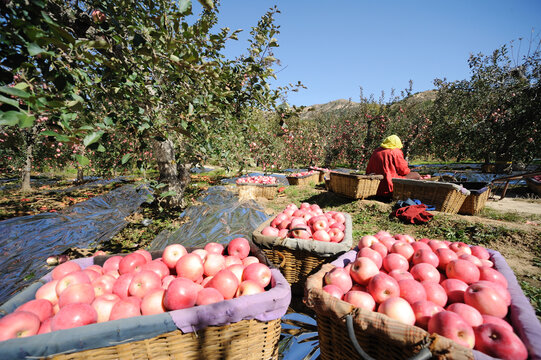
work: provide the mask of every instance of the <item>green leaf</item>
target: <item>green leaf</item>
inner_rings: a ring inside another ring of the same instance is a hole
[[[179,62],[180,60],[180,58],[173,54],[171,54],[170,57],[171,60],[175,62]]]
[[[98,131],[87,135],[83,140],[83,144],[86,146],[88,146],[100,140],[104,133],[104,131]]]
[[[205,7],[206,10],[212,10],[214,6],[214,4],[212,0],[198,0],[203,7]]]
[[[82,166],[87,166],[90,162],[90,160],[85,156],[78,154],[76,154],[75,157],[76,161]]]
[[[177,192],[173,191],[167,191],[162,193],[161,192],[160,197],[163,198],[171,196],[177,195]]]
[[[28,83],[24,82],[19,82],[21,83],[18,83],[13,87],[20,90],[22,90],[26,89],[29,85]]]
[[[35,119],[34,115],[30,115],[22,114],[19,117],[19,126],[22,128],[28,128],[33,126]]]
[[[66,135],[57,133],[58,132],[47,130],[40,133],[41,136],[51,136],[55,137],[57,141],[62,142],[66,142],[66,143],[71,141],[71,138]]]
[[[168,185],[164,183],[160,183],[154,187],[156,188],[154,189],[159,189],[164,187]]]
[[[17,88],[13,87],[5,86],[1,86],[0,88],[0,92],[10,95],[19,97],[23,98],[27,98],[31,95],[26,92]]]
[[[21,113],[17,111],[9,111],[5,112],[0,112],[0,125],[4,125],[11,126],[17,125],[19,122],[19,116]]]
[[[181,0],[178,2],[179,12],[183,14],[186,13],[191,12],[192,5],[191,0]]]
[[[2,102],[8,104],[17,108],[19,108],[19,103],[18,101],[14,99],[8,98],[2,95],[0,95],[0,103]]]
[[[35,43],[28,43],[27,46],[28,52],[30,56],[33,56],[46,52],[46,50],[42,49],[40,46]]]
[[[97,149],[98,152],[104,152],[106,151],[105,147],[101,144],[100,143]]]
[[[121,162],[123,165],[129,161],[133,156],[133,154],[129,153],[127,154],[125,154],[122,158]]]

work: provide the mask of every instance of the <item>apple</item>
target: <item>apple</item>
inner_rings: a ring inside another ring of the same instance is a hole
[[[427,300],[431,301],[437,305],[443,307],[447,304],[448,300],[447,294],[444,288],[439,284],[435,282],[431,281],[422,281],[421,283],[425,289],[427,296]]]
[[[253,280],[243,280],[239,285],[236,292],[235,297],[237,297],[256,294],[264,292],[265,290],[259,283]]]
[[[388,274],[394,278],[398,281],[406,279],[414,279],[412,274],[409,271],[400,269],[397,269],[390,271]]]
[[[463,242],[453,242],[449,245],[449,249],[450,249],[455,252],[459,252],[460,251],[464,253],[472,255],[471,254],[471,249],[469,245]]]
[[[119,276],[119,277],[115,282],[113,286],[113,294],[114,294],[118,295],[121,299],[125,298],[129,296],[129,288],[132,280],[135,275],[134,271],[131,273],[127,273]]]
[[[102,267],[96,264],[92,265],[91,265],[85,268],[85,270],[92,270],[96,272],[100,275],[102,275],[104,274],[103,269]]]
[[[468,284],[463,281],[458,279],[453,279],[451,278],[443,280],[440,284],[445,290],[448,297],[448,303],[454,303],[458,302],[463,303],[464,301],[464,293],[468,287]]]
[[[225,261],[225,266],[226,268],[232,265],[237,264],[241,264],[242,266],[242,261],[238,256],[234,255],[229,255],[224,257]]]
[[[187,308],[194,306],[197,298],[198,288],[194,282],[188,279],[179,277],[173,280],[165,292],[163,303],[167,310],[177,310]]]
[[[344,294],[341,288],[335,285],[326,285],[322,287],[322,290],[326,292],[332,296],[336,298],[341,299],[343,298]]]
[[[223,296],[227,300],[232,299],[235,295],[239,286],[239,282],[235,274],[230,269],[222,269],[212,277],[212,278],[204,287],[211,287],[217,289]],[[260,265],[266,266],[267,265],[257,263],[259,264],[252,264],[245,268],[243,275],[243,280],[254,280],[264,287],[266,287],[262,284],[270,282],[270,269],[267,268],[269,273],[267,282],[267,276],[266,271],[259,268],[255,268],[255,266]],[[250,267],[252,267],[248,273],[247,272]]]
[[[222,244],[214,242],[209,242],[204,246],[204,250],[205,250],[210,254],[214,254],[223,255],[224,251],[224,247]]]
[[[163,301],[165,293],[165,289],[159,288],[150,289],[142,299],[140,307],[141,307],[141,315],[151,315],[158,314],[166,312],[166,310]]]
[[[484,266],[479,267],[480,273],[480,280],[483,280],[495,282],[501,284],[506,290],[508,287],[508,282],[507,280],[503,274],[497,270],[493,268]]]
[[[387,274],[380,272],[371,278],[368,284],[367,289],[377,303],[380,304],[389,298],[394,297],[400,297],[400,288],[397,281],[392,277]]]
[[[153,261],[152,256],[150,252],[144,249],[139,249],[133,252],[136,253],[143,255],[147,263]]]
[[[481,263],[482,261],[483,266],[490,267],[494,267],[494,263],[493,262],[489,260],[481,259]]]
[[[343,240],[345,235],[343,231],[342,231],[337,228],[330,228],[329,230],[329,234],[331,238],[331,242],[335,243],[339,243]]]
[[[479,280],[480,274],[479,268],[474,264],[468,260],[460,259],[451,260],[448,264],[445,271],[447,278],[453,278],[461,280],[467,283],[467,284],[471,284]]]
[[[69,273],[82,270],[79,264],[73,261],[68,261],[57,266],[53,269],[51,273],[53,281],[54,280],[58,280],[64,277]]]
[[[384,257],[382,263],[383,267],[387,272],[391,272],[391,271],[396,269],[408,271],[409,269],[409,263],[407,259],[402,255],[397,253],[390,253]]]
[[[388,249],[383,243],[379,242],[374,242],[370,247],[370,249],[377,251],[381,256],[381,258],[385,257],[388,253]]]
[[[459,344],[469,348],[473,348],[475,343],[475,336],[473,328],[459,315],[453,312],[444,310],[433,315],[429,320],[427,329],[429,333],[436,333],[452,340]]]
[[[378,231],[377,233],[373,235],[380,240],[384,237],[392,237],[392,236],[389,232],[382,230]]]
[[[495,324],[505,327],[511,331],[515,331],[514,330],[511,324],[504,319],[500,318],[490,315],[482,315],[483,323],[484,324],[492,323]]]
[[[341,288],[343,294],[347,293],[351,288],[353,284],[352,279],[349,272],[343,268],[339,267],[336,267],[331,270],[325,274],[324,279],[324,283],[327,285],[335,285]]]
[[[484,266],[481,260],[475,256],[470,254],[464,253],[463,253],[458,256],[461,259],[467,260],[473,263],[478,267]]]
[[[416,321],[416,317],[413,310],[411,306],[405,299],[398,297],[390,297],[381,303],[378,308],[378,312],[386,315],[393,319],[401,322],[408,325],[414,325]]]
[[[519,337],[512,331],[503,326],[491,323],[479,325],[475,330],[475,348],[480,351],[490,356],[503,359],[514,360],[526,360],[528,357],[528,352],[526,347]]]
[[[323,215],[313,216],[309,221],[309,225],[311,226],[314,231],[322,230],[327,231],[329,228],[329,222],[325,216]]]
[[[366,247],[370,247],[373,243],[379,243],[379,242],[378,238],[372,235],[365,235],[359,240],[358,244],[358,248],[361,249]]]
[[[91,305],[95,309],[97,313],[97,322],[99,323],[109,321],[110,314],[112,309],[113,305],[120,300],[120,297],[114,294],[105,294],[95,298]]]
[[[91,283],[90,279],[85,271],[80,270],[76,271],[70,273],[59,279],[55,288],[58,298],[61,294],[66,288],[75,284],[84,283],[90,284]]]
[[[444,247],[440,248],[437,248],[434,252],[438,258],[438,269],[445,271],[448,263],[453,260],[458,259],[458,255],[455,252],[448,248]]]
[[[447,306],[445,310],[454,312],[458,314],[469,324],[474,328],[482,324],[483,322],[482,314],[478,310],[471,306],[464,303],[454,303]]]
[[[66,305],[59,310],[51,320],[51,330],[54,331],[72,328],[90,324],[97,322],[97,312],[90,304],[84,303],[72,303]]]
[[[398,283],[400,290],[400,297],[406,300],[410,305],[418,301],[427,299],[426,291],[423,285],[419,281],[412,279],[405,279],[398,281]]]
[[[92,281],[91,284],[93,286],[96,297],[105,294],[112,293],[114,285],[114,284],[116,280],[113,276],[106,274],[105,274]]]
[[[234,273],[240,283],[242,280],[242,274],[245,268],[243,264],[234,264],[227,267],[227,269],[228,269]]]
[[[141,270],[149,270],[154,272],[162,279],[166,276],[170,274],[170,271],[167,265],[164,264],[162,260],[158,259],[148,262],[141,267]]]
[[[397,240],[390,236],[389,237],[385,237],[379,238],[380,242],[381,243],[386,247],[389,252],[392,247],[392,246]]]
[[[99,10],[93,10],[91,14],[92,20],[97,24],[103,23],[105,21],[106,15],[102,12]]]
[[[224,300],[224,298],[222,294],[216,289],[211,287],[207,287],[202,289],[198,292],[196,300],[195,305],[201,306],[202,305],[206,305],[216,303]]]
[[[203,272],[205,276],[213,276],[221,270],[226,268],[225,258],[223,255],[211,252],[207,256],[207,258],[203,265]]]
[[[271,226],[267,226],[261,230],[261,234],[265,236],[279,237],[279,229]]]
[[[90,304],[94,301],[95,297],[94,287],[89,283],[77,283],[79,284],[74,284],[68,287],[61,293],[59,297],[58,304],[60,309],[69,304],[76,303],[83,303]]]
[[[38,333],[41,323],[37,315],[28,311],[17,311],[0,318],[0,341],[31,336],[35,335]]]
[[[204,268],[203,261],[199,255],[192,253],[188,253],[182,257],[178,260],[175,266],[177,276],[189,279],[195,281],[201,277],[204,273]],[[210,254],[209,257],[211,264],[216,261],[213,257],[221,257],[223,260],[223,266],[225,266],[225,260],[222,255]],[[209,266],[209,272],[211,267]]]
[[[59,280],[53,280],[44,284],[36,291],[35,298],[38,299],[45,299],[49,301],[50,301],[53,306],[57,304],[58,300],[58,296],[56,292],[56,287],[58,283]]]
[[[151,290],[161,288],[161,279],[159,275],[152,271],[148,270],[141,270],[135,274],[128,288],[128,292],[130,296],[134,296],[141,299]],[[195,256],[199,259],[198,255],[193,255]]]
[[[413,264],[426,263],[427,263],[437,268],[439,264],[439,260],[438,256],[427,246],[427,248],[422,248],[415,251],[413,256],[411,260]],[[423,244],[425,243],[420,243]]]
[[[376,303],[372,296],[368,293],[364,291],[354,290],[350,290],[343,296],[343,300],[351,304],[356,307],[365,309],[369,311],[374,311],[376,307]]]
[[[379,269],[374,261],[369,258],[365,257],[357,257],[353,263],[350,269],[350,276],[357,284],[366,285],[369,283],[370,279],[379,273]]]
[[[470,247],[471,251],[471,254],[482,260],[488,260],[490,259],[490,255],[486,248],[485,248],[481,246],[475,245]]]
[[[282,212],[283,213],[280,213],[271,221],[270,226],[276,228],[279,224],[285,220],[286,220],[290,217],[288,215]]]
[[[359,250],[357,254],[357,257],[366,257],[370,259],[375,263],[379,270],[382,266],[383,259],[380,253],[368,247],[364,247]]]
[[[33,313],[38,317],[41,322],[50,317],[54,315],[52,303],[48,300],[44,299],[35,299],[26,302],[16,308],[13,312],[21,311],[25,311]]]
[[[448,248],[448,246],[443,242],[439,240],[431,239],[433,240],[428,241],[428,243],[427,243],[434,252],[439,248]]]
[[[116,320],[123,319],[131,317],[140,316],[141,314],[140,306],[142,301],[138,298],[133,296],[130,296],[125,298],[118,300],[113,306],[110,313],[109,320]]]
[[[414,253],[413,247],[408,243],[403,241],[396,241],[391,247],[390,253],[395,253],[399,254],[403,256],[409,261],[412,257]]]
[[[106,273],[113,271],[118,271],[119,267],[119,264],[123,257],[119,255],[116,255],[111,257],[107,258],[103,264],[102,269],[103,267],[103,272]]]
[[[101,274],[96,271],[91,269],[86,268],[81,271],[85,272],[87,274],[91,282],[99,277],[100,275]]]
[[[411,267],[410,272],[413,275],[414,279],[420,282],[427,281],[431,281],[436,283],[440,283],[440,274],[438,270],[432,265],[428,263],[422,262]]]
[[[200,257],[203,262],[205,261],[208,254],[208,252],[206,250],[202,249],[196,249],[191,252],[192,254],[196,254]]]
[[[469,305],[477,309],[482,314],[495,316],[503,319],[507,314],[508,310],[508,306],[505,301],[495,288],[486,284],[480,283],[472,283],[466,290],[464,294],[464,302]]]
[[[245,258],[249,255],[250,251],[250,242],[246,239],[242,237],[237,237],[230,241],[227,247],[227,251],[229,255],[233,255],[237,256],[241,260]]]
[[[317,230],[312,234],[312,238],[317,241],[327,242],[331,242],[331,237],[327,231],[325,230]]]
[[[242,262],[245,267],[253,263],[259,263],[259,259],[257,257],[253,256],[249,256],[242,260]]]
[[[270,269],[267,265],[260,263],[256,263],[246,266],[242,275],[242,280],[253,280],[260,284],[264,288],[270,283],[272,275]],[[225,299],[227,297],[224,295]]]
[[[179,244],[171,244],[166,246],[162,254],[162,261],[171,269],[175,268],[177,261],[183,256],[187,254],[187,250],[183,245]]]
[[[119,268],[118,270],[121,275],[127,273],[135,271],[136,272],[140,271],[142,266],[147,263],[146,257],[139,253],[129,253],[120,260],[119,264]]]
[[[345,231],[345,224],[336,222],[335,223],[331,223],[333,224],[328,227],[331,229],[337,229],[343,232]]]
[[[426,242],[423,242],[418,240],[410,244],[414,250],[414,254],[415,256],[415,252],[419,250],[420,249],[424,249],[429,250],[432,252],[433,252]]]
[[[428,322],[431,317],[435,314],[441,311],[444,311],[444,308],[438,305],[429,300],[421,300],[411,304],[411,306],[416,318],[416,325],[427,331],[428,326]]]
[[[511,297],[510,293],[507,288],[502,286],[500,283],[491,281],[484,280],[480,280],[475,284],[479,284],[489,286],[495,289],[503,299],[505,303],[507,306],[511,305]]]
[[[49,333],[53,330],[51,330],[51,325],[52,317],[49,317],[42,322],[39,329],[37,333],[38,335],[40,334]]]

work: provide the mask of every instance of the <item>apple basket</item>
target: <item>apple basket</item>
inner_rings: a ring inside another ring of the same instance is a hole
[[[319,172],[319,177],[318,182],[321,183],[325,182],[326,176],[327,178],[329,177],[330,169],[326,168],[316,167],[309,167],[309,170],[314,170]]]
[[[291,299],[291,288],[279,271],[270,264],[262,251],[251,243],[250,255],[255,256],[263,263],[271,267],[272,279],[272,288],[262,293],[154,315],[138,316],[99,323],[22,338],[13,339],[0,342],[1,357],[7,359],[45,358],[60,359],[176,359],[278,359],[278,343],[281,331],[281,318],[286,312]],[[34,298],[37,289],[52,278],[50,272],[38,282],[30,286],[4,304],[0,309],[1,314],[11,313],[21,304]],[[108,257],[103,256],[73,260],[83,268],[96,264],[102,265]],[[152,258],[161,257],[161,252],[152,252]]]
[[[239,192],[239,198],[244,199],[266,198],[268,200],[273,200],[278,192],[279,184],[236,184]]]
[[[352,248],[352,220],[350,214],[344,213],[345,223],[344,237],[342,241],[338,243],[317,241],[312,239],[300,239],[288,237],[282,238],[275,236],[262,235],[262,230],[269,226],[274,218],[268,220],[263,223],[253,232],[252,237],[253,242],[261,248],[272,263],[279,268],[285,278],[291,285],[293,294],[302,295],[306,278],[311,274],[316,272],[323,263],[331,260],[348,251]]]
[[[342,173],[342,172],[331,171],[330,174],[329,189],[333,192],[354,199],[364,199],[371,196],[375,196],[381,180],[383,179],[383,175],[363,175]]]
[[[331,295],[322,289],[323,279],[326,273],[337,267],[344,267],[355,260],[358,251],[352,250],[330,263],[324,264],[318,272],[310,276],[306,281],[304,303],[316,313],[321,359],[325,360],[329,359],[336,360],[365,359],[369,356],[376,359],[462,359],[495,360],[495,358],[476,350],[471,349],[435,333],[431,334],[417,326],[412,326],[393,319],[381,313],[358,308]],[[508,289],[511,295],[511,302],[508,317],[516,333],[524,343],[528,351],[529,359],[541,359],[541,345],[538,341],[541,337],[541,326],[529,301],[523,293],[513,273],[499,252],[488,249],[495,268],[501,272],[508,281]]]
[[[298,185],[300,186],[305,185],[309,185],[313,182],[315,184],[319,182],[320,176],[319,172],[315,171],[316,170],[312,170],[305,173],[296,173],[286,177],[290,185]]]

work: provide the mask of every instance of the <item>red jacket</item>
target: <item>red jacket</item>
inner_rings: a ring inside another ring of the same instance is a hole
[[[393,190],[392,178],[402,178],[410,172],[407,161],[404,158],[402,150],[396,148],[394,149],[387,149],[380,147],[374,151],[369,160],[366,171],[366,174],[376,174],[383,175],[385,178],[381,181],[377,191],[377,195],[384,196],[388,196],[392,194]]]

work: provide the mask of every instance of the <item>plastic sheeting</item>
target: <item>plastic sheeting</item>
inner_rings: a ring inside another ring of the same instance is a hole
[[[187,247],[201,247],[210,242],[225,244],[237,237],[244,237],[250,240],[253,231],[263,222],[269,218],[262,207],[252,200],[240,202],[236,194],[221,186],[216,186],[208,189],[197,201],[198,205],[190,206],[179,216],[186,221],[181,227],[172,233],[159,234],[150,245],[150,250],[160,250],[173,243],[179,243]]]
[[[47,273],[50,269],[46,264],[46,258],[54,254],[59,254],[73,246],[84,248],[108,240],[125,227],[127,223],[124,218],[134,212],[151,194],[146,187],[135,187],[131,185],[124,185],[104,195],[95,197],[55,213],[46,213],[9,219],[0,222],[0,282],[2,286],[0,290],[0,304],[5,302],[11,295],[27,286]]]

